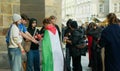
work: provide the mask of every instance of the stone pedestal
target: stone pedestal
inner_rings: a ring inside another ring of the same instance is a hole
[[[0,69],[6,68],[10,68],[8,56],[7,51],[2,52],[4,51],[0,52]]]

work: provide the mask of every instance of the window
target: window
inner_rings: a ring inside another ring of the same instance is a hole
[[[79,14],[81,15],[82,14],[81,10],[82,10],[80,5],[79,7]]]
[[[104,6],[105,5],[101,4],[99,6],[99,12],[102,13],[104,12]]]
[[[120,2],[119,4],[119,13],[120,11]]]
[[[87,0],[90,1],[92,0]]]
[[[77,4],[80,4],[81,2],[81,0],[77,0]]]
[[[78,19],[79,15],[79,7],[76,7],[76,16]]]
[[[114,7],[114,12],[117,12],[117,4],[115,2]]]

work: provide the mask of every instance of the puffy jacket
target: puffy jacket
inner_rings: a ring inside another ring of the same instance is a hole
[[[84,40],[83,35],[81,31],[76,29],[77,30],[72,31],[71,38],[72,39],[70,39],[72,43],[71,50],[70,51],[72,56],[79,56],[81,54],[80,49],[81,48],[77,48],[76,45],[81,44],[85,43],[84,42]]]

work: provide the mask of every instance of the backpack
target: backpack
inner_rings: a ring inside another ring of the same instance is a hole
[[[9,44],[10,36],[10,30],[12,26],[11,24],[10,27],[8,30],[6,37],[6,43]]]
[[[76,29],[78,30],[74,30],[79,34],[77,34],[78,38],[75,45],[77,48],[84,48],[86,45],[85,39],[84,38],[84,34],[82,30],[80,29]]]

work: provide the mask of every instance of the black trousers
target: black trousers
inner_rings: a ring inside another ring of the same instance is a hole
[[[82,71],[81,59],[81,55],[77,56],[72,56],[73,66],[73,71]]]
[[[66,48],[66,65],[67,71],[71,71],[70,62],[71,64],[70,60],[71,61],[70,51],[69,48]]]
[[[98,49],[100,51],[95,50],[91,53],[93,53],[92,60],[92,71],[102,71],[103,67],[102,69],[102,64],[101,51],[102,50]]]
[[[92,71],[102,71],[103,70],[102,65],[101,50],[101,48],[97,46],[97,42],[94,40],[93,39],[92,48],[92,59],[91,57],[92,61]]]

